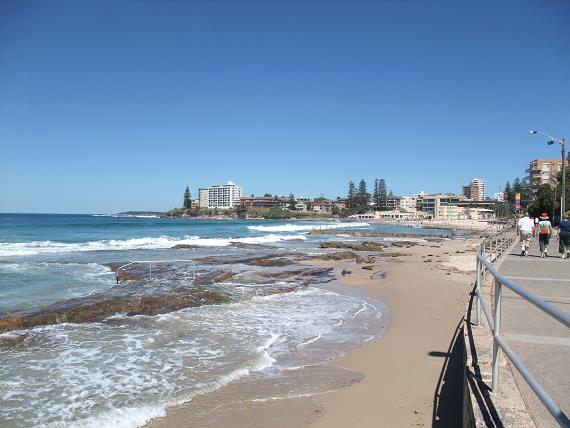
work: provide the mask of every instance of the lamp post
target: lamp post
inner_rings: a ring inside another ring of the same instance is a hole
[[[528,134],[533,135],[539,134],[549,138],[547,144],[550,145],[557,143],[561,144],[562,150],[562,173],[561,196],[560,219],[561,220],[564,218],[565,208],[566,180],[566,172],[565,174],[566,166],[565,138],[557,139],[543,132],[535,130],[530,130]]]

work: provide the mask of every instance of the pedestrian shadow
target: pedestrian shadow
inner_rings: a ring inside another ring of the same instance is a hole
[[[432,418],[432,427],[459,427],[463,426],[463,400],[464,378],[464,350],[463,327],[463,317],[456,328],[447,352],[435,351],[428,352],[428,356],[435,357],[445,358],[443,365],[434,394],[434,402]]]
[[[467,319],[465,325],[467,329],[467,337],[470,344],[472,367],[465,367],[465,373],[472,395],[475,399],[477,403],[471,403],[472,407],[477,406],[482,416],[487,427],[505,428],[491,398],[491,390],[487,384],[483,381],[481,371],[478,362],[477,350],[475,346],[472,329],[474,325],[472,321],[472,313],[473,303],[476,296],[475,286],[471,293],[467,313]]]
[[[471,291],[466,323],[462,317],[456,328],[449,346],[447,352],[431,351],[427,355],[445,359],[434,394],[434,402],[432,418],[432,427],[440,428],[470,426],[475,424],[472,407],[478,407],[487,427],[505,428],[490,396],[490,388],[482,379],[482,375],[478,364],[477,353],[474,342],[472,331],[471,313],[475,292]],[[465,337],[467,337],[470,345],[472,366],[467,368],[466,361]],[[469,389],[476,402],[472,404],[469,393]],[[467,336],[464,335],[464,328],[467,328]]]

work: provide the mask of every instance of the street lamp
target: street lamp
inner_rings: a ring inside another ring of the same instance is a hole
[[[562,175],[561,196],[560,219],[562,221],[564,217],[565,209],[565,198],[566,188],[565,184],[566,180],[566,175],[565,171],[566,163],[565,138],[557,139],[543,132],[535,130],[530,130],[529,133],[531,135],[539,134],[544,136],[548,138],[547,144],[550,145],[557,143],[561,144],[562,148]]]

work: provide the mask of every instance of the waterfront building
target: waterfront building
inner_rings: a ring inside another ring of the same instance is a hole
[[[471,213],[469,209],[473,208],[489,210],[493,212],[495,201],[489,200],[475,200],[467,198],[463,195],[445,194],[436,194],[432,195],[423,195],[418,208],[429,217],[436,219],[448,218],[452,219],[459,217],[460,218],[471,218]],[[463,211],[459,211],[454,208],[445,208],[451,206],[465,209]]]
[[[208,188],[201,188],[197,190],[199,194],[198,200],[199,202],[198,206],[201,208],[208,208],[209,192]]]
[[[298,202],[302,202],[306,203],[314,201],[313,200],[312,198],[302,197],[297,197],[294,199]]]
[[[317,212],[325,212],[329,213],[333,210],[332,209],[336,204],[334,200],[319,198],[314,200],[314,202],[312,206],[312,211]]]
[[[526,170],[527,174],[526,181],[535,189],[542,184],[547,184],[554,188],[558,182],[558,175],[561,171],[562,167],[562,159],[536,159],[529,162],[529,166]]]
[[[389,210],[393,210],[397,208],[400,208],[401,204],[401,201],[402,197],[393,195],[388,195],[386,198],[384,205],[384,208],[386,208]]]
[[[377,211],[373,214],[375,219],[388,220],[411,220],[419,218],[416,211],[410,211],[401,209],[399,210]]]
[[[485,200],[485,181],[479,178],[474,178],[466,185],[462,187],[462,194],[467,198],[475,200]]]
[[[234,183],[228,180],[228,183],[223,185],[216,185],[205,188],[199,188],[199,195],[200,207],[205,208],[214,208],[225,209],[234,208],[239,205],[242,193],[242,189]]]
[[[287,208],[289,204],[289,198],[282,196],[253,196],[249,197],[240,197],[240,203],[248,208],[255,209]]]
[[[440,215],[441,205],[454,205],[458,202],[462,200],[466,199],[463,195],[443,194],[434,194],[432,195],[423,195],[420,201],[420,210],[430,217],[436,219],[440,218],[441,214]]]
[[[341,209],[346,208],[347,204],[347,200],[348,199],[344,198],[337,197],[335,201],[334,202],[334,206],[339,209]]]
[[[401,196],[400,199],[400,203],[399,207],[403,209],[411,210],[415,210],[416,208],[417,199],[419,199],[415,196]]]

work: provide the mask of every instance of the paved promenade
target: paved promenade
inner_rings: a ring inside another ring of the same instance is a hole
[[[570,330],[506,288],[504,292],[502,323],[502,331],[507,341],[546,390],[567,415],[570,415]],[[566,312],[570,312],[570,260],[564,260],[558,252],[558,240],[552,239],[549,251],[550,257],[544,259],[540,257],[537,239],[533,239],[528,257],[520,257],[520,246],[517,244],[499,268],[499,272],[516,283]],[[538,427],[554,427],[559,426],[514,368],[515,377],[528,408]]]

